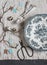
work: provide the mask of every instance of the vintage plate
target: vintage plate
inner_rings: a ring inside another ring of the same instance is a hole
[[[26,22],[24,28],[24,36],[25,40],[30,47],[36,50],[47,50],[47,14],[38,14],[36,15],[32,17],[31,17],[24,22]]]

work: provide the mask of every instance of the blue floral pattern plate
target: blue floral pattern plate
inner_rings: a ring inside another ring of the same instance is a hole
[[[47,50],[47,14],[38,14],[34,16],[29,18],[30,19],[26,20],[26,23],[24,29],[24,36],[25,40],[30,47],[37,50],[44,50],[42,51]]]

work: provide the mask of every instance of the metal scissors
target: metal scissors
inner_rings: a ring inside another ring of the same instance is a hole
[[[20,60],[24,60],[25,58],[24,52],[23,49],[24,48],[28,56],[31,57],[33,56],[33,49],[28,46],[25,47],[21,41],[20,45],[21,43],[21,48],[17,51],[17,55]],[[24,59],[20,58],[19,51],[20,53],[20,51],[21,50],[23,58]],[[32,53],[30,55],[27,49],[28,47],[30,49]]]

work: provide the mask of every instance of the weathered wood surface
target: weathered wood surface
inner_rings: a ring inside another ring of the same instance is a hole
[[[34,4],[36,7],[33,11],[29,11],[31,12],[27,14],[26,16],[26,18],[28,14],[28,18],[30,16],[32,16],[36,14],[47,14],[47,0],[30,0],[33,6]],[[17,55],[17,51],[19,47],[17,49],[13,49],[13,53],[15,54],[4,54],[3,49],[4,49],[4,45],[6,48],[10,48],[5,45],[4,44],[0,44],[0,52],[1,50],[0,56],[0,60],[5,59],[13,59],[17,60],[18,59]],[[32,59],[30,60],[35,59],[47,59],[47,51],[43,51],[39,52],[41,51],[35,51],[35,49],[32,57],[28,57],[24,49],[25,59]],[[24,33],[20,32],[21,36],[23,36],[23,34]],[[29,51],[31,54],[30,50]],[[1,1],[2,0],[0,0],[0,1]],[[26,1],[27,0],[25,0],[25,1]],[[23,41],[24,43],[24,40]],[[20,54],[21,54],[21,53],[20,52]],[[21,56],[22,58],[22,55]]]

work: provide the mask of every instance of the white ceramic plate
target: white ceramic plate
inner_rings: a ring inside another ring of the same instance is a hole
[[[26,22],[24,30],[24,34],[25,40],[30,47],[37,50],[47,50],[47,14],[38,14],[34,16],[29,18],[29,19],[24,22]]]

